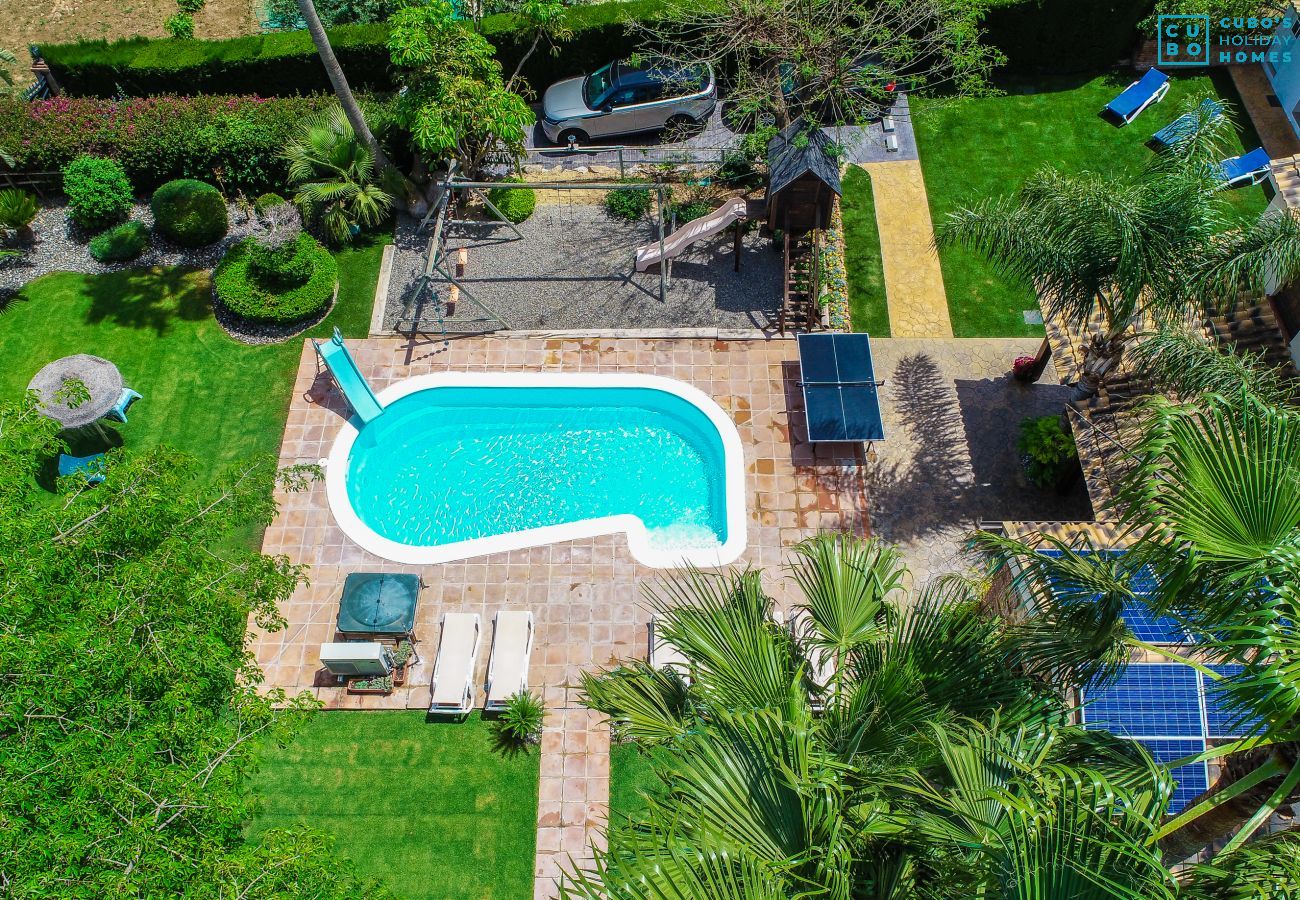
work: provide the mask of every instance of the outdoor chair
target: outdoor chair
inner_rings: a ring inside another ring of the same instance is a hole
[[[105,454],[101,452],[79,457],[61,453],[58,458],[58,473],[60,477],[66,477],[78,474],[83,474],[89,484],[93,485],[101,483],[106,479],[103,470]]]
[[[127,411],[132,404],[137,400],[142,399],[142,395],[128,387],[124,387],[115,406],[104,417],[111,419],[124,423],[127,423]]]
[[[1258,184],[1269,176],[1270,168],[1270,160],[1268,152],[1261,147],[1249,152],[1223,161],[1219,165],[1219,170],[1226,188]]]
[[[1194,134],[1200,119],[1212,122],[1223,116],[1223,104],[1211,99],[1206,99],[1200,104],[1199,113],[1185,113],[1155,133],[1147,142],[1147,146],[1156,151],[1162,151],[1174,146]]]
[[[1103,113],[1113,118],[1119,128],[1129,124],[1149,106],[1163,99],[1169,90],[1169,76],[1153,67],[1131,84],[1104,108]]]
[[[690,683],[689,670],[689,661],[675,645],[660,636],[657,616],[652,616],[649,628],[650,647],[649,654],[649,662],[652,667],[658,669],[671,668],[678,672],[686,682]]]
[[[429,713],[454,716],[467,714],[473,708],[473,679],[481,638],[480,617],[476,614],[447,612],[442,617],[440,641],[432,680]]]
[[[485,711],[499,711],[504,709],[510,696],[527,690],[529,662],[534,636],[534,618],[531,611],[515,610],[502,610],[495,615],[494,633],[487,678]]]

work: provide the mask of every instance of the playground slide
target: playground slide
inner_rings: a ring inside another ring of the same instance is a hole
[[[316,350],[362,423],[368,423],[380,415],[383,409],[343,342],[341,333],[335,328],[334,336],[327,342],[313,342]]]
[[[707,215],[690,221],[665,238],[661,255],[660,243],[656,241],[637,248],[635,266],[637,272],[644,272],[666,259],[673,259],[693,244],[720,232],[736,221],[746,216],[747,202],[743,197],[730,198]]]

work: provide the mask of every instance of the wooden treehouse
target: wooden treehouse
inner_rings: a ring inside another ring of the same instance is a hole
[[[782,305],[778,318],[778,327],[783,334],[788,328],[812,330],[820,326],[820,260],[822,232],[829,227],[833,205],[841,193],[838,161],[830,139],[818,128],[806,126],[797,120],[771,140],[767,149],[769,180],[766,196],[767,227],[783,241],[784,264]]]

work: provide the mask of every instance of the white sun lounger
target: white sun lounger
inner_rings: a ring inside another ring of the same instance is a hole
[[[534,636],[534,618],[531,611],[521,610],[502,610],[495,615],[494,633],[486,685],[486,710],[498,711],[504,708],[510,696],[528,689],[529,660]]]
[[[649,662],[652,667],[658,669],[672,667],[681,675],[689,680],[689,661],[675,645],[660,636],[657,617],[652,617],[649,628],[650,645]]]
[[[473,705],[473,679],[481,638],[480,616],[469,613],[444,613],[436,662],[432,680],[430,713],[444,715],[461,715],[469,712]]]

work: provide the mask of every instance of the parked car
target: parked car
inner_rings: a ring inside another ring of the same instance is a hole
[[[563,144],[581,144],[591,139],[697,125],[707,121],[717,103],[714,73],[708,65],[680,65],[666,61],[649,60],[637,66],[627,61],[614,61],[588,75],[564,80],[553,85],[544,93],[542,128],[548,139]]]

